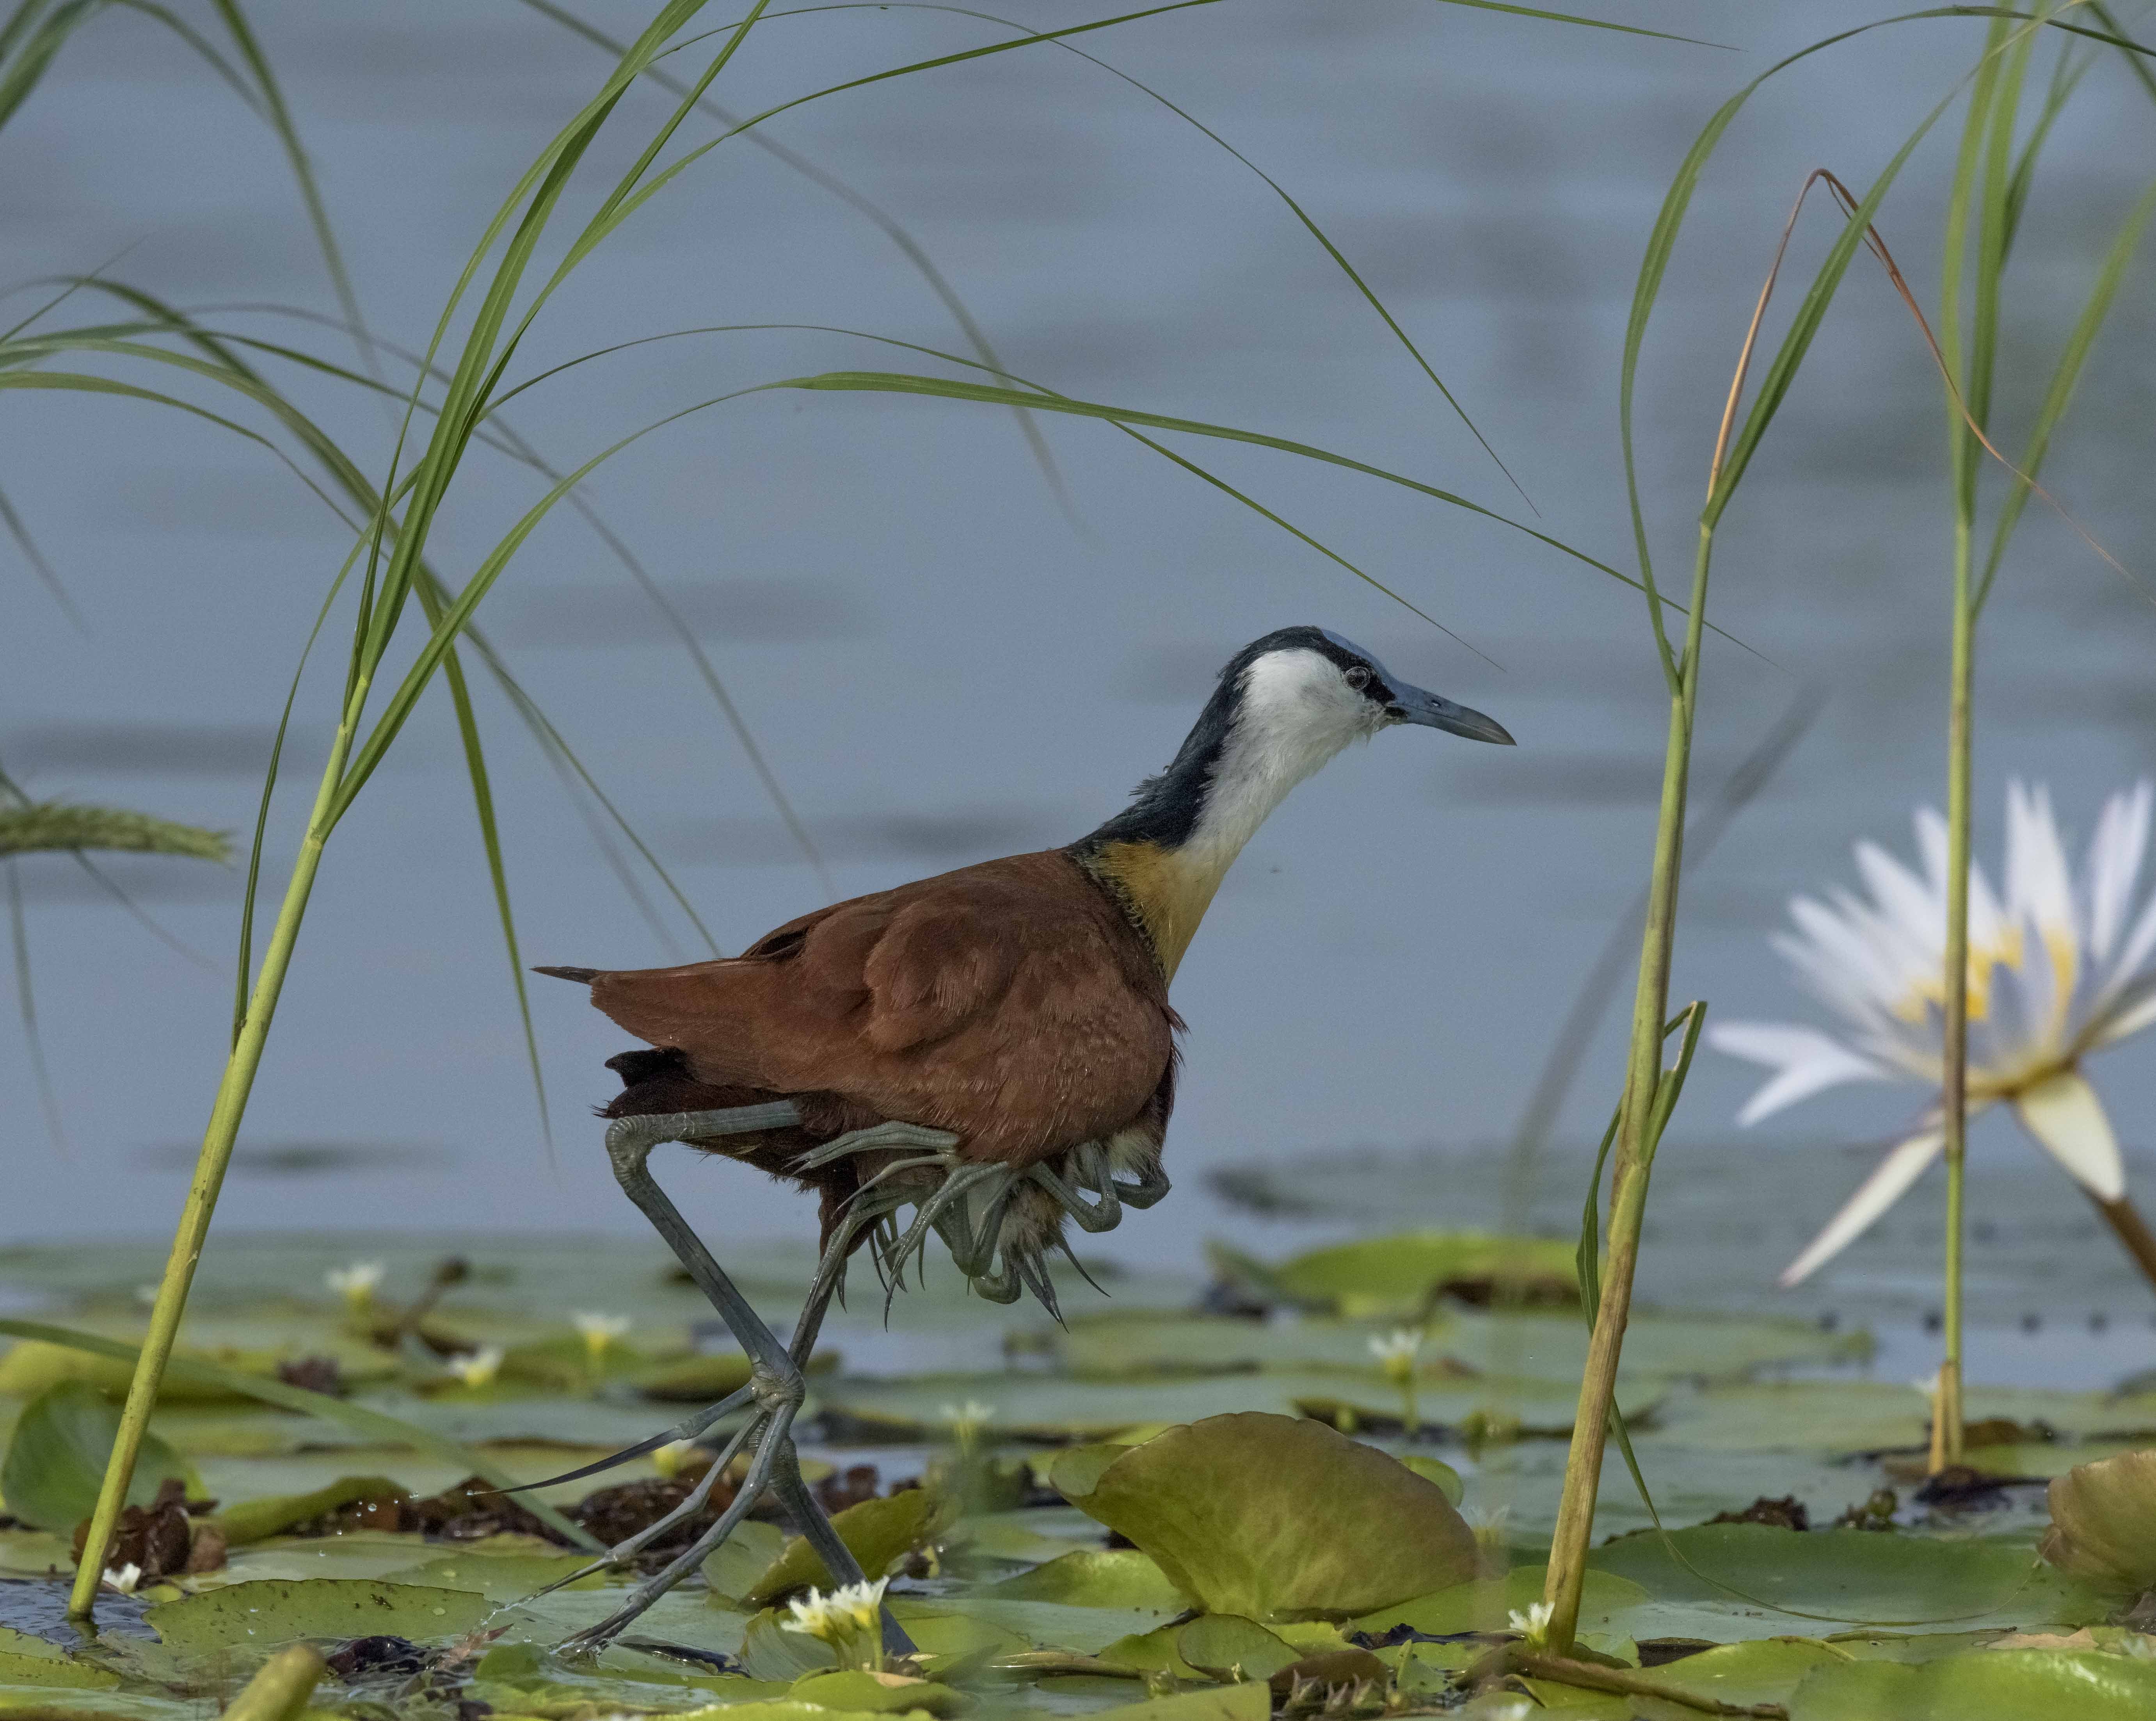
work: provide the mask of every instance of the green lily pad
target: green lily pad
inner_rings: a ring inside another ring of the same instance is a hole
[[[1553,1239],[1507,1237],[1478,1232],[1424,1230],[1367,1239],[1307,1252],[1270,1268],[1266,1280],[1297,1305],[1359,1317],[1407,1314],[1426,1308],[1439,1296],[1453,1291],[1481,1301],[1499,1285],[1527,1300],[1571,1303],[1578,1296],[1573,1244]],[[1215,1265],[1226,1260],[1228,1252],[1214,1248]]]
[[[2053,1522],[2040,1548],[2044,1559],[2065,1573],[2103,1587],[2139,1591],[2156,1585],[2156,1450],[2129,1452],[2076,1467],[2049,1485],[2048,1502]]]
[[[748,1383],[752,1367],[745,1354],[734,1351],[692,1355],[642,1367],[632,1373],[630,1381],[644,1397],[662,1400],[708,1404],[726,1396]]]
[[[1151,1631],[1188,1609],[1179,1592],[1171,1606],[1143,1609],[1084,1605],[978,1593],[937,1597],[932,1605],[897,1597],[891,1603],[895,1614],[911,1632],[917,1621],[931,1616],[957,1615],[973,1623],[1008,1633],[1024,1647],[1093,1655],[1118,1640]]]
[[[344,1639],[368,1635],[393,1635],[422,1641],[455,1636],[473,1630],[492,1609],[483,1594],[423,1585],[352,1580],[319,1579],[297,1581],[266,1580],[231,1585],[151,1606],[144,1616],[167,1647],[188,1653],[207,1653],[239,1644],[269,1647],[301,1639]]]
[[[1249,1414],[1209,1418],[1132,1449],[1101,1472],[1091,1490],[1072,1502],[1150,1554],[1182,1592],[1209,1611],[1243,1614],[1256,1620],[1348,1616],[1460,1580],[1476,1569],[1475,1539],[1441,1490],[1387,1455],[1314,1423],[1281,1416]]]
[[[1441,1461],[1414,1454],[1401,1455],[1399,1461],[1416,1474],[1436,1485],[1452,1505],[1457,1507],[1464,1498],[1465,1482],[1457,1471]]]
[[[2112,1605],[2106,1596],[2040,1564],[2026,1544],[1989,1540],[1950,1542],[1919,1536],[1849,1530],[1800,1533],[1754,1524],[1706,1524],[1671,1532],[1669,1539],[1691,1569],[1673,1559],[1660,1534],[1639,1533],[1595,1549],[1589,1556],[1590,1569],[1634,1580],[1652,1592],[1654,1608],[1627,1617],[1633,1635],[1746,1638],[1787,1632],[1795,1619],[1832,1627],[2008,1625],[2081,1624],[2104,1618]]]
[[[1400,1624],[1433,1636],[1507,1630],[1512,1613],[1524,1612],[1543,1599],[1547,1570],[1541,1565],[1516,1566],[1500,1577],[1471,1580],[1375,1609],[1348,1623],[1347,1629],[1382,1633]],[[1584,1582],[1578,1628],[1584,1636],[1631,1635],[1620,1625],[1654,1599],[1644,1585],[1589,1567]]]
[[[273,1496],[236,1503],[216,1515],[214,1519],[229,1545],[238,1546],[259,1541],[297,1524],[360,1501],[391,1500],[405,1498],[408,1491],[387,1477],[377,1476],[346,1476],[318,1490],[302,1495]]]
[[[852,1713],[900,1713],[922,1711],[940,1719],[956,1714],[969,1705],[963,1694],[947,1685],[917,1679],[891,1684],[865,1671],[853,1669],[808,1674],[795,1683],[791,1696],[824,1708]]]
[[[116,1400],[125,1397],[131,1379],[132,1368],[116,1359],[92,1354],[41,1340],[26,1339],[15,1343],[0,1359],[0,1394],[28,1400],[62,1383],[81,1383]],[[241,1404],[247,1400],[237,1390],[217,1382],[188,1375],[182,1372],[167,1377],[159,1388],[159,1405]],[[202,1359],[235,1368],[254,1364],[249,1371],[274,1374],[275,1358],[264,1356],[239,1359],[219,1354],[203,1356]],[[175,1352],[176,1360],[198,1354],[182,1350]]]
[[[1659,1683],[1701,1698],[1739,1707],[1788,1702],[1791,1693],[1812,1673],[1850,1664],[1848,1654],[1815,1639],[1770,1638],[1720,1646],[1652,1669],[1650,1676]],[[1632,1713],[1644,1721],[1693,1721],[1700,1709],[1666,1701],[1635,1698]]]
[[[1268,1679],[1275,1672],[1301,1658],[1302,1652],[1254,1621],[1231,1615],[1212,1613],[1175,1629],[1175,1649],[1182,1662],[1203,1676],[1224,1681]]]
[[[863,1501],[834,1515],[831,1524],[870,1580],[886,1575],[895,1563],[923,1544],[932,1533],[942,1503],[927,1488],[910,1488],[886,1497]],[[760,1606],[812,1585],[826,1589],[834,1582],[824,1564],[803,1538],[790,1538],[777,1561],[741,1595],[744,1604]]]
[[[38,1528],[63,1534],[91,1515],[121,1419],[120,1408],[86,1381],[63,1380],[45,1389],[24,1408],[16,1424],[0,1473],[0,1491],[12,1515]],[[191,1473],[176,1452],[154,1433],[145,1434],[127,1495],[128,1504],[146,1505],[168,1477],[192,1482]]]
[[[735,1676],[694,1672],[649,1657],[611,1648],[597,1667],[565,1662],[536,1644],[509,1644],[492,1647],[474,1668],[470,1695],[503,1713],[542,1714],[644,1709],[679,1712],[726,1698],[752,1699],[788,1696],[787,1687]],[[634,1663],[634,1672],[617,1664]]]
[[[1270,1692],[1262,1682],[1185,1693],[1118,1707],[1097,1713],[1093,1721],[1265,1721],[1270,1712]]]
[[[530,1539],[516,1538],[519,1551],[488,1551],[488,1541],[508,1542],[513,1539],[502,1537],[470,1544],[465,1549],[434,1559],[382,1573],[382,1582],[476,1592],[497,1603],[519,1600],[588,1568],[593,1562],[583,1554],[530,1551]],[[602,1570],[562,1586],[568,1592],[592,1590],[622,1580]]]
[[[807,1674],[831,1670],[837,1666],[836,1653],[829,1646],[804,1633],[786,1630],[781,1613],[767,1607],[747,1621],[739,1658],[750,1677],[765,1681],[782,1681],[789,1685]]]
[[[1065,1554],[1029,1570],[985,1588],[981,1593],[993,1597],[1047,1601],[1080,1606],[1141,1608],[1173,1613],[1186,1606],[1184,1595],[1152,1558],[1138,1549],[1085,1550]]]
[[[2051,1650],[2009,1650],[1968,1652],[1919,1664],[1861,1661],[1819,1669],[1799,1686],[1789,1703],[1791,1721],[2143,1721],[2156,1711],[2156,1663],[2102,1652]]]
[[[726,1541],[706,1559],[702,1568],[712,1600],[753,1611],[761,1603],[748,1604],[743,1598],[762,1577],[778,1564],[792,1539],[778,1524],[751,1518],[737,1525]]]
[[[120,1676],[103,1669],[82,1664],[64,1657],[53,1657],[0,1649],[0,1686],[37,1686],[76,1689],[110,1689],[121,1684]]]

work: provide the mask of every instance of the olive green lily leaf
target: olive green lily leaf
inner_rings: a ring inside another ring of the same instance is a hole
[[[2156,1662],[2101,1652],[2038,1650],[1974,1651],[1915,1665],[1863,1660],[1819,1668],[1798,1687],[1788,1703],[1791,1721],[2138,1721],[2156,1712]]]
[[[1215,1416],[1163,1434],[1111,1462],[1072,1503],[1149,1554],[1184,1595],[1207,1611],[1240,1614],[1257,1621],[1347,1616],[1463,1580],[1476,1571],[1475,1538],[1440,1487],[1383,1453],[1309,1420],[1256,1412]]]
[[[361,1501],[400,1499],[408,1492],[391,1479],[378,1476],[346,1476],[309,1493],[266,1497],[236,1503],[216,1515],[213,1520],[223,1534],[228,1545],[235,1547],[267,1539],[300,1523]]]
[[[40,1638],[10,1628],[0,1627],[0,1686],[41,1686],[80,1689],[106,1689],[121,1683],[119,1676],[107,1670],[79,1663],[59,1647]]]
[[[1828,1621],[1881,1627],[2078,1625],[2106,1618],[2117,1599],[2037,1564],[2026,1544],[1989,1539],[1961,1541],[1845,1529],[1802,1533],[1748,1523],[1722,1523],[1625,1538],[1597,1549],[1589,1556],[1589,1569],[1631,1579],[1652,1592],[1652,1605],[1620,1616],[1620,1627],[1636,1637],[1670,1636],[1736,1639],[1828,1628]],[[1786,1613],[1768,1612],[1742,1595],[1784,1607]],[[1686,1563],[1671,1557],[1672,1543]]]
[[[2049,1503],[2052,1522],[2039,1548],[2043,1558],[2062,1572],[2102,1587],[2140,1590],[2156,1585],[2156,1449],[2128,1452],[2076,1467],[2049,1484]]]
[[[1031,1569],[987,1587],[982,1593],[996,1598],[1035,1600],[1081,1606],[1142,1609],[1175,1614],[1184,1610],[1184,1596],[1150,1557],[1137,1549],[1081,1549],[1058,1556]]]
[[[85,1382],[62,1382],[47,1390],[25,1406],[16,1425],[0,1474],[0,1491],[12,1515],[34,1528],[64,1534],[91,1514],[120,1420],[120,1408]],[[147,1505],[167,1478],[191,1479],[185,1463],[169,1445],[153,1434],[146,1435],[127,1498],[129,1504]]]
[[[803,1703],[816,1705],[820,1710],[847,1713],[911,1714],[921,1711],[939,1719],[957,1714],[969,1705],[964,1696],[949,1686],[918,1678],[850,1669],[819,1672],[805,1675],[793,1686],[789,1695]]]
[[[413,1447],[504,1488],[521,1487],[523,1481],[484,1453],[410,1422],[326,1395],[249,1375],[175,1352],[168,1362],[167,1375],[222,1387],[248,1398],[322,1419],[370,1438]],[[39,1323],[0,1318],[0,1334],[64,1346],[135,1365],[139,1350],[132,1345]],[[596,1552],[599,1544],[578,1526],[535,1495],[519,1496],[527,1508],[578,1547]]]
[[[1248,1682],[1186,1693],[1096,1712],[1091,1721],[1266,1721],[1271,1712],[1270,1690],[1264,1682]]]
[[[947,1503],[925,1488],[911,1488],[882,1498],[863,1501],[834,1515],[832,1526],[870,1578],[884,1575],[896,1561],[925,1543],[934,1533]],[[777,1561],[740,1596],[745,1605],[760,1607],[810,1585],[828,1586],[834,1582],[824,1563],[802,1537],[790,1538]]]
[[[1402,1624],[1430,1636],[1447,1636],[1468,1632],[1506,1631],[1512,1614],[1529,1609],[1543,1599],[1547,1569],[1540,1565],[1516,1566],[1502,1576],[1461,1581],[1436,1591],[1380,1605],[1348,1622],[1342,1629],[1382,1634]],[[1630,1636],[1630,1621],[1635,1612],[1653,1600],[1650,1590],[1639,1583],[1590,1569],[1585,1576],[1578,1615],[1580,1632],[1596,1636]]]
[[[472,1631],[494,1610],[485,1596],[475,1592],[376,1580],[311,1579],[249,1582],[214,1589],[148,1608],[144,1616],[167,1647],[187,1655],[207,1655],[239,1646],[267,1648],[301,1639],[339,1639],[386,1633],[420,1641],[457,1636]]]
[[[1522,1302],[1571,1302],[1577,1296],[1576,1271],[1570,1247],[1554,1240],[1506,1236],[1477,1232],[1426,1230],[1368,1239],[1312,1251],[1266,1267],[1217,1245],[1210,1252],[1215,1266],[1249,1282],[1261,1295],[1274,1295],[1306,1309],[1363,1318],[1414,1314],[1448,1292],[1486,1302],[1499,1287]]]
[[[1302,1652],[1250,1619],[1231,1614],[1208,1614],[1196,1620],[1122,1639],[1101,1651],[1098,1659],[1142,1673],[1164,1673],[1183,1679],[1210,1679],[1229,1683],[1240,1679],[1262,1680],[1301,1658]]]
[[[491,1647],[474,1668],[470,1695],[503,1713],[536,1715],[691,1710],[716,1700],[784,1696],[784,1684],[695,1672],[638,1655],[634,1672],[615,1664],[632,1659],[625,1652],[610,1650],[599,1667],[563,1662],[537,1644],[509,1643]]]

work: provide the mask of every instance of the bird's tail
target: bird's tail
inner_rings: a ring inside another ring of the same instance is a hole
[[[568,966],[537,966],[533,969],[536,973],[573,982],[589,984],[598,978],[601,971],[588,968]]]

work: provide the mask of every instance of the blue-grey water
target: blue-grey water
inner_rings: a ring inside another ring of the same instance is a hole
[[[1666,708],[1639,600],[1532,539],[1398,488],[1284,455],[1183,438],[1176,446],[1428,611],[1457,641],[1112,428],[1045,424],[1069,516],[998,410],[885,396],[760,393],[675,424],[608,462],[588,487],[602,517],[678,601],[847,895],[1089,829],[1172,752],[1219,660],[1263,630],[1318,620],[1373,647],[1406,675],[1498,716],[1515,752],[1426,732],[1382,737],[1301,790],[1253,845],[1178,982],[1191,1029],[1172,1151],[1181,1187],[1101,1246],[1131,1260],[1194,1266],[1203,1238],[1223,1232],[1269,1246],[1383,1220],[1501,1218],[1502,1143],[1584,974],[1645,872]],[[1421,346],[1559,537],[1630,568],[1617,437],[1618,358],[1648,223],[1689,139],[1741,82],[1868,8],[1606,0],[1609,18],[1727,45],[1699,47],[1409,0],[1204,6],[1082,39],[1272,173],[1333,236]],[[772,123],[774,139],[839,177],[903,223],[963,294],[1012,371],[1069,393],[1298,438],[1532,516],[1406,355],[1260,179],[1132,86],[1054,46],[854,90]],[[1701,773],[1716,783],[1811,686],[1825,704],[1790,759],[1689,883],[1676,986],[1728,1018],[1810,1015],[1764,945],[1786,900],[1849,877],[1850,845],[1869,835],[1907,851],[1910,809],[1941,793],[1948,553],[1943,406],[1914,325],[1875,270],[1860,263],[1722,534],[1702,722]],[[448,704],[439,686],[338,832],[325,865],[221,1212],[219,1227],[631,1229],[587,1111],[624,1036],[542,980],[533,1002],[559,1163],[549,1164]],[[349,540],[326,509],[262,450],[194,417],[108,398],[15,396],[0,481],[84,619],[78,629],[10,546],[0,634],[0,763],[38,795],[136,806],[244,831],[291,667]],[[105,868],[191,957],[156,938],[65,859],[22,863],[39,1025],[71,1146],[45,1133],[22,1035],[0,1029],[17,1238],[157,1233],[168,1225],[229,1034],[238,876],[196,863],[114,860]],[[318,170],[367,319],[386,341],[422,347],[485,221],[523,166],[598,85],[603,55],[514,0],[251,8]],[[258,119],[205,66],[141,15],[113,13],[71,41],[0,137],[0,229],[11,281],[98,270],[189,306],[300,306],[333,313],[333,298],[281,157]],[[1984,851],[1994,857],[2005,781],[2048,780],[2069,824],[2085,832],[2104,794],[2150,768],[2156,575],[2147,464],[2152,316],[2146,270],[2132,274],[2046,475],[2061,500],[2133,573],[2125,580],[2033,507],[1984,625],[1978,780]],[[586,523],[562,511],[531,537],[481,612],[483,624],[722,946],[734,948],[824,897],[740,747],[665,627]],[[1681,579],[1727,374],[1774,239],[1804,176],[1821,165],[1862,183],[1967,69],[1976,23],[1898,25],[1817,57],[1767,85],[1702,180],[1644,357],[1637,419],[1648,529],[1665,578]],[[919,275],[873,223],[737,139],[694,167],[579,270],[547,308],[511,367],[531,375],[605,345],[670,331],[740,324],[826,324],[956,347],[962,338]],[[2007,319],[2004,418],[2010,434],[2148,172],[2156,105],[2107,62],[2059,121],[2030,203]],[[647,875],[658,929],[610,869],[581,808],[481,677],[482,714],[527,961],[651,964],[705,948]],[[1917,1097],[1870,1087],[1810,1102],[1753,1133],[1732,1128],[1752,1067],[1703,1055],[1671,1136],[1707,1200],[1802,1239]],[[620,353],[520,398],[509,421],[567,465],[700,400],[783,377],[931,362],[834,333],[699,334]],[[998,26],[947,11],[842,10],[772,18],[713,87],[731,110],[998,39]],[[1202,1174],[1355,1149],[1397,1157],[1441,1149],[1457,1194],[1274,1230],[1208,1191]],[[2071,1258],[2080,1303],[2146,1304],[2076,1198],[2003,1122],[1979,1131],[1974,1212]],[[444,574],[465,578],[544,486],[506,460],[475,451],[434,546]],[[326,647],[298,696],[290,773],[268,845],[274,897],[296,840],[342,667]],[[1928,301],[1956,118],[1913,161],[1881,224]],[[1574,1191],[1612,1096],[1620,1040],[1613,1012],[1571,1097],[1540,1183]],[[356,390],[262,359],[376,474],[394,419]],[[806,1213],[767,1184],[701,1179],[699,1216],[716,1230],[791,1234]],[[656,91],[625,100],[566,207],[587,213],[665,110]],[[2094,1071],[2129,1143],[2148,1141],[2156,1084],[2145,1040]],[[356,363],[334,331],[257,308],[217,311],[219,325]],[[1840,1269],[1933,1271],[1928,1220]],[[1762,1295],[1780,1241],[1717,1254],[1721,1283]],[[1806,215],[1793,252],[1800,280],[1833,231],[1824,208]],[[1035,28],[1108,12],[1018,6]],[[617,33],[648,8],[584,8]]]

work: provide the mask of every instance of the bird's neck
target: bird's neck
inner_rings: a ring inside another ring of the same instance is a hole
[[[1283,691],[1247,679],[1222,683],[1167,769],[1142,784],[1131,804],[1071,848],[1073,856],[1123,905],[1148,939],[1164,975],[1172,979],[1224,876],[1242,849],[1291,789],[1336,755],[1356,733],[1332,725],[1314,724]]]

